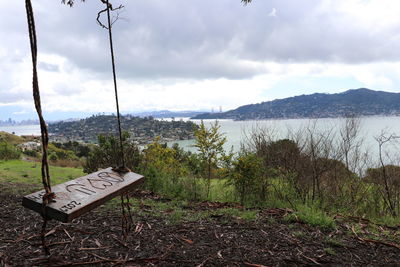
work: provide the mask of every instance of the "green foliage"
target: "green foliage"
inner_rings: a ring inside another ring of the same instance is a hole
[[[146,168],[151,165],[161,172],[170,175],[174,178],[187,174],[187,169],[183,167],[181,163],[185,160],[185,156],[182,150],[175,146],[174,148],[169,148],[164,144],[160,144],[156,138],[156,141],[148,145],[143,151],[142,167]]]
[[[309,225],[319,227],[325,229],[334,229],[336,228],[336,224],[334,219],[330,216],[320,209],[315,207],[302,205],[298,207],[297,211],[286,216],[285,219],[289,222],[301,222],[309,224]]]
[[[343,241],[337,238],[326,236],[324,241],[327,245],[335,247],[344,247]]]
[[[335,224],[326,212],[349,214],[371,218],[384,218],[388,213],[386,201],[382,196],[385,184],[381,182],[382,169],[370,170],[365,180],[348,170],[344,163],[336,159],[325,157],[322,150],[310,154],[306,146],[288,139],[276,140],[262,135],[255,135],[251,146],[243,147],[235,158],[232,153],[225,153],[223,148],[226,138],[219,132],[220,128],[217,122],[208,129],[202,121],[196,133],[196,147],[200,153],[193,153],[185,151],[176,144],[171,147],[161,143],[158,138],[141,151],[130,141],[128,135],[124,135],[124,148],[134,152],[125,152],[131,162],[130,168],[146,177],[145,188],[172,199],[191,200],[238,201],[244,205],[254,207],[269,207],[290,208],[297,211],[292,217],[310,224],[328,228]],[[117,166],[119,159],[119,144],[117,138],[110,136],[99,136],[99,146],[95,146],[89,155],[84,171],[89,172],[112,165]],[[398,169],[397,167],[386,166],[390,192],[399,199],[396,189]],[[310,147],[314,149],[328,148],[322,145]],[[395,216],[392,224],[400,219]]]
[[[297,144],[293,141],[288,139],[282,139],[277,141],[267,142],[261,142],[257,147],[256,152],[259,156],[263,158],[266,165],[275,168],[279,168],[282,172],[288,173],[294,171],[299,160],[301,154],[300,149]]]
[[[178,209],[173,211],[169,214],[168,219],[169,224],[174,225],[181,223],[185,215],[185,212],[181,210]]]
[[[49,160],[55,162],[53,161],[57,161],[59,159],[56,153],[50,153],[48,157]]]
[[[305,235],[305,233],[301,231],[296,231],[292,232],[292,235],[297,238],[303,238]]]
[[[217,121],[208,129],[202,120],[199,127],[195,132],[195,143],[194,147],[198,148],[200,158],[204,167],[204,175],[207,179],[207,196],[210,197],[210,193],[211,179],[213,175],[213,171],[218,167],[218,164],[221,160],[221,158],[225,153],[223,146],[227,140],[225,136],[220,133],[220,126]]]
[[[71,151],[78,157],[88,157],[90,152],[90,146],[87,144],[82,143],[75,141],[69,141],[65,143],[61,143],[57,142],[53,143],[54,146],[60,149]]]
[[[48,148],[49,159],[54,161],[59,160],[77,160],[79,159],[75,154],[74,152],[70,150],[66,150],[58,147],[53,144],[54,143],[49,143]]]
[[[391,165],[388,165],[377,168],[370,168],[367,170],[365,179],[371,183],[373,191],[377,192],[378,194],[382,196],[383,201],[380,201],[380,198],[376,199],[374,205],[376,209],[384,210],[391,213],[392,216],[397,217],[400,213],[400,166]]]
[[[39,157],[40,153],[39,155],[38,151],[32,150],[26,150],[22,152],[23,154],[28,156],[31,157],[35,158]]]
[[[150,116],[142,118],[129,115],[121,116],[122,130],[127,131],[134,129],[134,135],[131,136],[132,141],[135,141],[141,144],[146,144],[154,138],[160,136],[163,138],[170,138],[189,139],[193,138],[193,130],[197,127],[193,122],[180,120],[178,121],[173,121],[157,120]],[[98,114],[78,121],[63,121],[49,124],[49,133],[56,135],[61,135],[65,138],[72,140],[95,143],[99,134],[106,135],[116,135],[116,129],[118,129],[116,115],[102,115]]]
[[[171,148],[168,147],[164,144],[160,144],[157,138],[153,143],[149,144],[142,152],[140,167],[140,171],[146,178],[145,184],[147,189],[176,198],[191,199],[197,199],[202,198],[203,193],[202,186],[199,182],[196,175],[198,171],[198,158],[190,152],[186,152],[184,151],[176,145]]]
[[[0,141],[0,160],[8,160],[19,159],[21,154],[21,153],[15,146],[10,144],[7,142],[2,141],[1,143]]]
[[[84,165],[84,171],[87,173],[91,173],[96,171],[101,168],[117,167],[122,165],[119,140],[116,136],[108,135],[98,135],[98,146],[94,146],[90,152]],[[130,134],[127,132],[123,132],[122,139],[123,143],[122,144],[124,150],[125,162],[126,167],[127,167],[134,171],[138,168],[140,160],[140,154],[138,146],[134,143],[129,140]]]
[[[329,255],[333,255],[332,256],[336,255],[336,251],[332,248],[328,247],[329,248],[324,248],[324,252]]]
[[[229,180],[229,184],[233,185],[242,205],[250,199],[254,197],[254,195],[260,188],[258,187],[263,187],[263,179],[264,175],[262,165],[262,161],[256,154],[249,152],[242,152],[233,162],[233,169]]]

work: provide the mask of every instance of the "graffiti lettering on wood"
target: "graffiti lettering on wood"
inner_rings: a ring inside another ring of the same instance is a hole
[[[139,184],[144,180],[144,176],[131,172],[122,174],[115,172],[108,168],[67,182],[53,187],[52,190],[55,194],[55,198],[53,202],[49,203],[46,209],[46,216],[65,222],[67,222],[96,207],[102,204],[108,200],[118,195],[130,190]],[[44,190],[28,195],[23,198],[23,206],[38,212],[42,213],[42,198],[45,192]]]

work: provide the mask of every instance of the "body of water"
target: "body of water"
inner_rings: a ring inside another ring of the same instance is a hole
[[[343,126],[345,119],[341,118],[330,118],[326,119],[297,119],[275,120],[242,121],[224,120],[218,120],[221,132],[227,136],[227,142],[224,149],[230,150],[232,146],[234,151],[239,151],[241,143],[245,141],[247,136],[255,129],[263,129],[272,133],[276,139],[283,138],[287,138],[289,132],[296,132],[307,127],[315,127],[315,130],[322,132],[330,130],[337,131]],[[374,139],[384,131],[390,134],[400,136],[400,117],[366,117],[360,119],[360,135],[365,138],[364,147],[365,150],[376,154],[378,150],[378,142]],[[26,125],[24,126],[0,126],[0,131],[4,131],[18,135],[40,135],[40,125]],[[176,143],[188,150],[197,151],[193,146],[195,140],[180,140],[182,141],[170,142],[169,145]],[[397,147],[386,143],[386,150],[392,150],[392,152],[396,152]],[[215,120],[204,120],[205,124],[208,126],[215,122]],[[202,121],[199,120],[191,120],[198,124]],[[175,118],[177,119],[189,120],[188,118]]]
[[[225,120],[218,120],[221,132],[225,134],[227,138],[225,149],[229,150],[232,146],[235,152],[239,150],[241,145],[251,133],[254,129],[262,129],[272,134],[277,139],[287,138],[290,133],[295,133],[308,128],[314,128],[316,132],[322,133],[332,131],[333,134],[338,132],[345,122],[345,118],[326,118],[322,119],[296,119],[274,120],[241,121]],[[360,119],[360,136],[364,139],[363,146],[363,150],[369,153],[376,159],[379,147],[375,138],[384,132],[396,135],[400,137],[400,117],[392,116],[394,117],[365,117]],[[177,143],[187,150],[195,152],[194,144],[194,140],[181,140],[183,141],[171,142],[169,144]],[[396,146],[394,141],[384,145],[384,151],[392,153],[397,153],[400,146]],[[212,125],[216,120],[204,120],[205,125]],[[202,121],[199,120],[191,120],[198,124]]]
[[[0,131],[2,131],[14,134],[19,136],[24,135],[32,135],[39,136],[41,133],[40,129],[40,125],[20,125],[16,126],[0,126]]]

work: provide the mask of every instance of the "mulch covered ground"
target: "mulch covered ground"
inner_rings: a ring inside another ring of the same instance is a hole
[[[352,233],[348,224],[344,222],[335,230],[325,231],[300,223],[286,223],[282,216],[291,211],[280,209],[260,210],[258,220],[250,222],[233,217],[218,216],[194,222],[180,222],[176,224],[170,224],[165,219],[155,216],[150,212],[141,212],[139,216],[134,216],[134,224],[130,235],[125,241],[121,235],[121,219],[119,211],[100,209],[91,212],[68,224],[51,221],[47,228],[47,240],[51,250],[51,257],[44,257],[39,236],[42,220],[40,216],[20,206],[22,195],[0,193],[0,266],[155,266],[255,266],[328,265],[400,265],[400,250],[398,244],[366,239]],[[226,207],[226,204],[210,203],[202,203],[189,206],[194,211]]]

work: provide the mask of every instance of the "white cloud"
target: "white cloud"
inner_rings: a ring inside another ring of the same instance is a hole
[[[271,17],[276,17],[277,16],[277,12],[276,8],[272,8],[271,12],[267,15]]]
[[[301,77],[318,78],[322,81],[333,77],[342,78],[353,78],[368,87],[385,90],[395,90],[393,85],[397,83],[398,71],[400,67],[400,63],[384,63],[376,65],[369,64],[356,66],[345,64],[325,64],[321,63],[303,64],[279,64],[272,62],[265,62],[264,66],[269,72],[249,79],[238,80],[220,79],[196,80],[190,79],[172,79],[135,82],[134,80],[124,79],[119,79],[119,93],[122,112],[145,110],[163,109],[176,110],[209,110],[213,107],[222,106],[224,110],[231,109],[241,105],[269,100],[265,96],[277,83]],[[115,105],[113,91],[113,85],[111,80],[104,81],[88,80],[84,74],[79,75],[74,72],[70,74],[63,73],[57,76],[50,74],[46,75],[42,88],[46,88],[43,100],[45,109],[49,111],[76,111],[99,112],[115,112]],[[58,92],[59,81],[67,78],[71,83],[64,83],[65,89],[68,93]],[[324,88],[323,83],[320,88]],[[300,95],[300,91],[295,93]]]
[[[206,109],[222,106],[225,111],[240,105],[268,100],[268,93],[285,80],[318,80],[320,89],[333,79],[353,80],[363,86],[373,89],[399,91],[400,85],[400,39],[398,13],[400,2],[396,0],[326,0],[294,1],[283,0],[255,1],[244,8],[240,1],[224,0],[187,1],[171,0],[168,4],[158,0],[138,1],[121,1],[127,7],[122,16],[128,19],[119,21],[114,28],[114,36],[122,111],[162,109],[180,110],[195,109]],[[88,1],[71,8],[61,5],[59,1],[43,0],[34,4],[38,32],[39,50],[39,75],[43,106],[46,111],[66,111],[113,112],[115,108],[107,36],[107,32],[96,25],[94,21],[100,5],[97,1]],[[24,6],[21,1],[0,1],[0,8],[7,11],[0,18],[0,34],[7,37],[7,42],[0,43],[0,106],[11,105],[32,108],[31,77],[31,63]],[[344,83],[337,85],[341,88],[349,87]],[[303,93],[301,88],[291,95]]]
[[[361,27],[367,30],[372,32],[376,32],[377,30],[388,29],[399,25],[400,23],[398,19],[398,11],[400,8],[400,2],[396,0],[351,0],[341,1],[329,0],[330,6],[333,10],[345,17],[352,18],[352,25],[356,24]]]
[[[28,111],[26,110],[21,110],[19,111],[11,113],[14,115],[19,115],[28,114]]]

